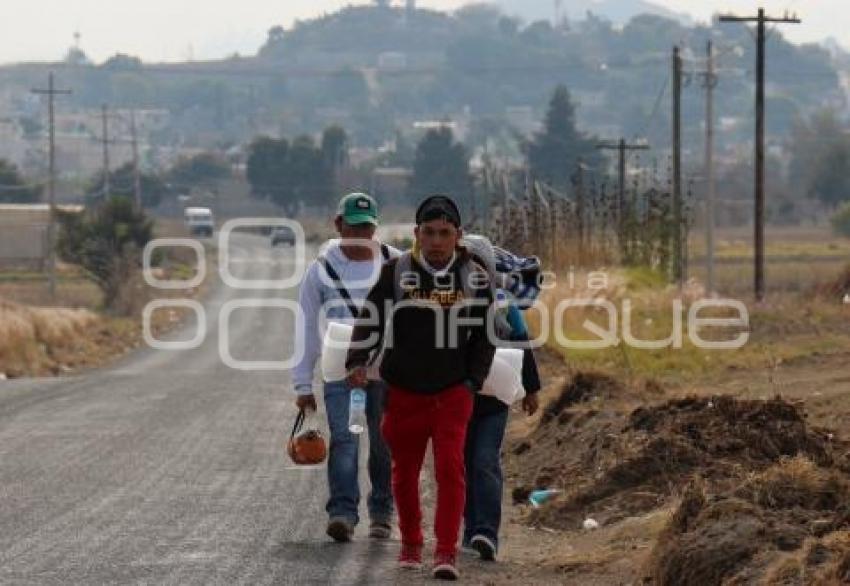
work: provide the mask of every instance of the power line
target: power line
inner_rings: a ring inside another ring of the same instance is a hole
[[[651,112],[638,136],[646,136],[650,126],[660,109],[661,104],[668,87],[670,79],[669,72],[662,85]]]

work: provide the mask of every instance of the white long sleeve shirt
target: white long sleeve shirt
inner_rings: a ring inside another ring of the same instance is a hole
[[[299,293],[299,303],[304,315],[303,322],[296,332],[295,342],[297,351],[303,350],[300,361],[296,365],[293,371],[293,381],[295,392],[299,395],[313,394],[313,381],[316,364],[321,355],[324,330],[329,322],[354,323],[354,318],[322,265],[317,261],[313,261],[308,268]],[[339,239],[329,241],[323,246],[318,257],[324,256],[336,271],[355,304],[360,307],[380,274],[384,260],[379,252],[375,259],[367,261],[352,261],[341,251]],[[398,256],[401,252],[389,246],[390,258]]]

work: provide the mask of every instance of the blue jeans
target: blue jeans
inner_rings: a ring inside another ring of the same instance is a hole
[[[501,510],[503,490],[503,477],[501,465],[501,448],[509,413],[508,408],[490,413],[474,414],[468,427],[465,451],[466,477],[467,492],[464,519],[463,545],[467,546],[474,535],[481,535],[491,539],[498,547],[498,537],[501,518]]]
[[[330,432],[328,469],[329,498],[326,509],[330,517],[343,517],[356,525],[359,521],[358,507],[360,499],[359,473],[359,434],[353,434],[348,430],[350,392],[346,381],[324,383],[324,398]],[[393,507],[391,487],[391,461],[389,451],[381,435],[380,427],[386,390],[383,382],[370,382],[366,389],[367,393],[366,415],[369,440],[368,469],[371,487],[367,502],[370,517],[372,521],[391,523]]]

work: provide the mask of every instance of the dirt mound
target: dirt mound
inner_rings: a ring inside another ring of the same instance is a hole
[[[655,509],[680,493],[695,474],[703,477],[715,491],[726,491],[738,486],[752,473],[762,471],[785,458],[801,455],[822,467],[832,466],[839,459],[829,433],[809,428],[801,409],[779,398],[767,401],[741,400],[727,396],[678,399],[624,413],[576,407],[557,411],[552,407],[549,415],[527,441],[514,447],[523,453],[518,460],[518,496],[530,488],[557,488],[564,491],[563,496],[534,514],[531,519],[551,527],[576,528],[584,516],[590,514],[604,524]],[[762,496],[758,503],[790,497],[751,483],[749,490]],[[558,403],[566,402],[565,396],[575,398],[577,385],[571,384],[564,389]]]
[[[657,407],[640,408],[632,413],[626,431],[635,430],[662,437],[675,437],[684,439],[689,446],[704,454],[716,457],[729,457],[749,461],[774,461],[783,456],[792,456],[803,452],[821,465],[832,464],[826,434],[811,432],[806,424],[804,415],[798,407],[779,398],[768,401],[740,400],[725,395],[709,398],[688,398],[672,401]]]
[[[623,396],[625,392],[623,385],[615,379],[605,374],[594,372],[579,372],[568,382],[564,385],[557,399],[545,408],[540,424],[545,424],[556,418],[566,409],[574,405],[594,400],[603,400]]]
[[[848,515],[850,484],[844,473],[820,467],[804,457],[783,460],[761,473],[753,475],[741,489],[711,496],[704,481],[697,479],[687,487],[680,504],[657,541],[645,569],[646,582],[662,586],[670,584],[823,584],[846,583],[850,578],[850,521]]]

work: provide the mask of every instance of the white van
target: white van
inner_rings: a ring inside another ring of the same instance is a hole
[[[214,221],[212,212],[209,208],[203,207],[189,207],[184,210],[185,225],[192,235],[211,237],[214,231]]]

